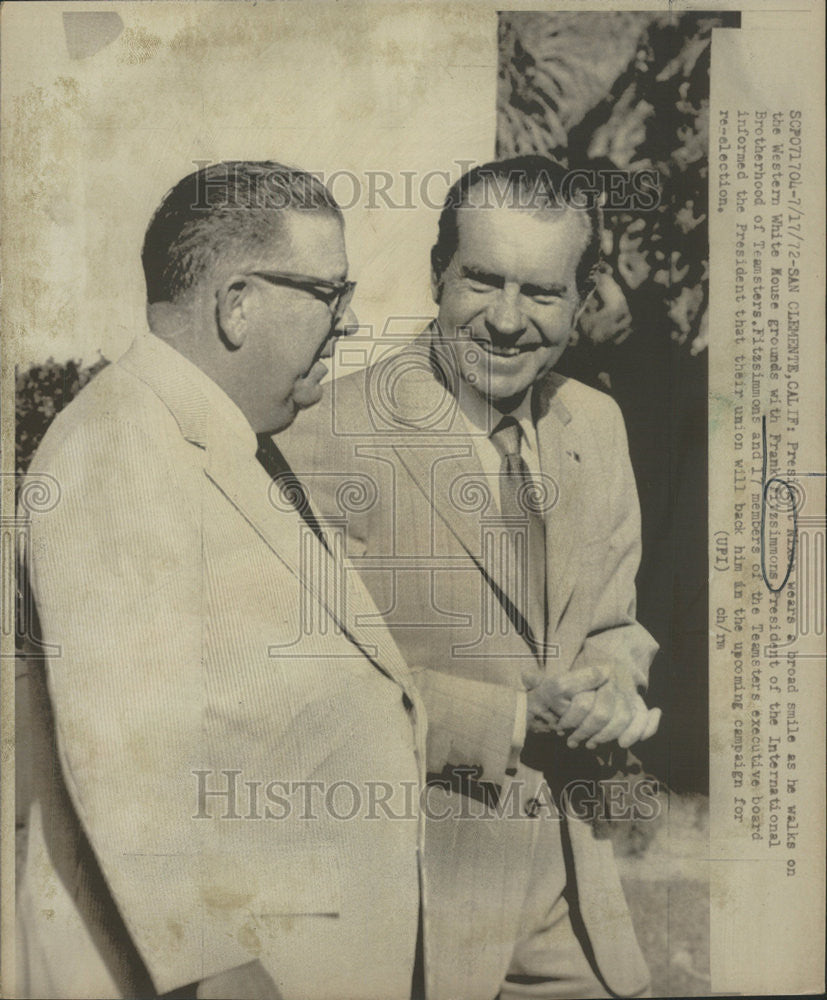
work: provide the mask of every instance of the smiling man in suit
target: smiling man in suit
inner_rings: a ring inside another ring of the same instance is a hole
[[[601,237],[600,213],[574,175],[541,156],[478,166],[455,184],[447,196],[432,257],[432,288],[439,316],[412,345],[334,383],[324,406],[300,417],[282,445],[317,510],[345,525],[347,547],[416,677],[428,711],[428,769],[447,820],[426,822],[425,932],[453,961],[427,963],[431,990],[465,999],[639,995],[647,990],[648,973],[637,945],[608,840],[599,840],[585,817],[584,790],[598,810],[605,804],[596,781],[631,745],[654,734],[660,717],[642,698],[656,644],[635,619],[635,579],[640,553],[639,511],[622,418],[610,397],[554,373],[592,286]],[[350,475],[372,484],[371,501],[349,506],[340,481]]]
[[[44,641],[52,650],[34,690],[37,784],[28,827],[28,853],[19,891],[18,994],[34,997],[173,996],[404,1000],[410,996],[420,910],[419,869],[422,828],[417,792],[424,780],[425,715],[407,667],[382,623],[357,623],[377,616],[375,605],[344,559],[336,558],[311,517],[274,492],[256,440],[284,431],[300,409],[316,405],[334,340],[353,325],[341,212],[327,189],[311,175],[270,162],[228,162],[209,166],[183,179],[167,194],[148,228],[143,251],[149,325],[120,360],[106,368],[52,424],[31,467],[29,486],[49,485],[57,501],[32,514],[28,569]],[[346,580],[347,615],[326,582]],[[367,800],[375,787],[394,807],[376,811]]]

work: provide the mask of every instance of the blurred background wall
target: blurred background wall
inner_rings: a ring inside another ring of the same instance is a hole
[[[8,270],[3,293],[7,325],[19,364],[75,358],[90,364],[99,354],[117,359],[144,322],[144,291],[139,252],[148,220],[167,189],[203,163],[225,159],[273,159],[320,173],[344,208],[352,276],[360,282],[354,305],[362,322],[380,332],[388,316],[433,315],[429,287],[429,255],[439,208],[449,185],[472,163],[491,156],[496,136],[497,14],[477,4],[310,3],[108,3],[99,11],[45,3],[16,4],[5,9],[2,53],[4,196],[10,220],[3,237]]]

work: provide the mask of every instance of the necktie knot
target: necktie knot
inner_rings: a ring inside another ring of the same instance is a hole
[[[504,416],[497,425],[490,435],[490,439],[502,457],[519,456],[521,443],[522,429],[518,421],[512,416]]]

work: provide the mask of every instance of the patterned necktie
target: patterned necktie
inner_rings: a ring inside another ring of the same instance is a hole
[[[512,572],[508,574],[509,595],[528,621],[537,647],[544,646],[546,627],[546,567],[545,526],[540,507],[537,503],[537,486],[521,453],[522,427],[513,416],[504,416],[489,437],[501,456],[500,477],[500,510],[510,537],[512,558]]]
[[[326,550],[330,551],[326,537],[310,505],[305,489],[290,467],[280,450],[269,435],[258,435],[258,446],[256,458],[272,479],[278,479],[282,494],[297,510],[307,524],[313,531]]]

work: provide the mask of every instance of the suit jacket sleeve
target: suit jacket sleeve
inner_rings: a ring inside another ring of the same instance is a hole
[[[159,993],[250,961],[231,929],[235,911],[209,895],[221,873],[221,859],[211,852],[210,823],[198,823],[194,772],[204,764],[203,740],[207,685],[202,663],[202,606],[206,575],[202,573],[197,515],[187,508],[173,468],[156,441],[135,427],[111,420],[98,420],[73,430],[54,457],[39,464],[59,482],[62,496],[53,510],[32,517],[31,579],[44,633],[61,651],[49,661],[48,682],[61,767],[71,799],[117,906]],[[255,890],[239,875],[235,899]],[[203,935],[222,944],[213,949],[200,946]]]
[[[499,784],[516,769],[526,734],[526,693],[502,685],[462,678],[432,669],[420,668],[413,664],[411,669],[426,708],[428,720],[427,747],[427,771],[439,774],[455,768],[471,768],[477,780]]]

